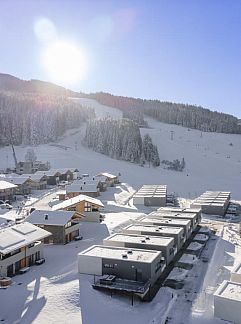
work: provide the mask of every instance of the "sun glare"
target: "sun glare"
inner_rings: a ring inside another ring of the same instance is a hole
[[[44,64],[47,71],[52,80],[66,85],[70,85],[76,83],[81,80],[86,72],[87,64],[86,57],[83,50],[73,43],[71,43],[64,41],[58,41],[48,46],[44,54]]]

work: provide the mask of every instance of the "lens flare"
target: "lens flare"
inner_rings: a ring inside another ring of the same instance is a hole
[[[82,49],[76,44],[65,41],[57,41],[52,44],[46,48],[43,59],[44,65],[48,73],[52,80],[66,85],[70,85],[76,83],[81,80],[84,76],[86,72],[87,67],[87,63],[86,56],[83,49]]]
[[[35,21],[34,26],[34,32],[38,39],[43,42],[47,42],[52,41],[56,38],[57,34],[56,28],[53,22],[50,20],[46,18],[39,18]]]

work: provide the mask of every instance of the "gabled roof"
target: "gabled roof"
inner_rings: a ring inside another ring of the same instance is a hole
[[[47,176],[43,174],[39,174],[36,173],[32,174],[26,174],[24,175],[29,177],[27,178],[29,178],[33,181],[37,182],[39,181],[44,177],[45,177]],[[43,171],[41,172],[45,172],[47,171]]]
[[[45,176],[43,175],[50,176],[58,176],[60,173],[55,169],[51,169],[47,171],[38,171],[34,174],[36,175],[40,175]]]
[[[67,222],[71,220],[71,219],[75,213],[74,211],[66,211],[58,210],[54,211],[44,210],[36,210],[31,213],[27,219],[27,221],[31,223],[31,224],[40,225],[49,225],[64,226]],[[45,216],[48,215],[48,217]]]
[[[48,176],[53,176],[66,174],[68,172],[77,172],[77,169],[75,168],[59,168],[57,169],[51,169],[47,171],[38,171],[34,174],[40,174]]]
[[[25,175],[24,177],[20,176],[16,176],[12,177],[14,176],[9,177],[1,178],[1,180],[5,180],[6,181],[12,183],[16,185],[21,185],[28,181],[30,179]]]
[[[97,185],[95,184],[70,184],[72,185],[67,185],[66,188],[66,193],[77,192],[77,193],[86,192],[97,192]]]
[[[19,224],[0,229],[0,253],[5,254],[18,249],[20,248],[28,245],[51,235],[51,233],[36,226],[27,222]]]
[[[65,200],[57,204],[52,207],[52,210],[59,210],[64,209],[77,204],[80,202],[85,201],[98,206],[100,207],[104,207],[104,206],[100,200],[95,198],[94,198],[84,195],[80,194],[82,195],[79,195],[70,199]]]
[[[9,181],[1,180],[0,181],[0,190],[10,189],[15,188],[18,186],[14,184]]]

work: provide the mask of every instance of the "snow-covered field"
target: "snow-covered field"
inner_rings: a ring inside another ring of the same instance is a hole
[[[241,135],[206,133],[195,130],[189,130],[183,127],[174,125],[163,124],[151,119],[147,118],[150,128],[146,129],[141,129],[141,134],[150,133],[154,143],[158,145],[160,160],[169,160],[185,158],[186,164],[186,170],[183,172],[177,172],[163,169],[162,167],[154,168],[147,167],[142,168],[138,165],[122,161],[117,161],[95,152],[89,150],[81,145],[81,139],[84,137],[85,127],[78,129],[69,131],[58,143],[54,143],[47,145],[41,145],[35,148],[36,153],[39,160],[50,160],[52,167],[75,167],[79,168],[80,172],[92,174],[105,170],[115,172],[119,172],[123,175],[121,180],[129,184],[136,189],[144,183],[150,184],[155,183],[168,184],[168,190],[176,192],[181,196],[187,198],[193,198],[197,196],[207,189],[214,190],[231,190],[233,199],[240,199],[241,161]],[[97,116],[100,117],[107,116],[120,117],[121,113],[118,110],[103,106],[90,99],[79,99],[82,103],[96,108]],[[14,165],[11,147],[0,148],[0,170]],[[15,147],[18,160],[22,160],[28,147]],[[173,131],[173,140],[171,140],[171,131]]]
[[[85,324],[116,323],[164,324],[168,316],[168,323],[178,324],[185,323],[222,323],[224,322],[213,318],[213,299],[212,295],[218,284],[229,275],[224,266],[230,266],[236,261],[241,249],[241,242],[238,232],[238,225],[231,223],[224,223],[211,217],[205,220],[208,226],[217,227],[217,240],[209,240],[203,252],[210,260],[207,264],[198,259],[185,277],[185,284],[183,289],[175,291],[169,288],[161,288],[151,303],[144,303],[136,300],[132,308],[129,298],[113,295],[112,299],[108,293],[93,290],[91,286],[92,277],[77,274],[77,253],[94,244],[101,243],[103,239],[111,233],[116,232],[141,215],[144,210],[137,210],[129,200],[135,191],[143,184],[168,184],[168,190],[178,193],[184,204],[186,199],[193,198],[207,190],[231,190],[233,200],[241,200],[240,188],[241,166],[241,136],[200,132],[173,125],[167,125],[148,119],[150,129],[141,129],[142,134],[149,132],[158,148],[161,161],[184,157],[187,165],[185,172],[178,172],[166,170],[161,167],[155,168],[143,167],[122,161],[117,161],[103,155],[91,151],[81,145],[81,140],[84,135],[84,127],[69,131],[59,142],[36,147],[35,151],[39,160],[49,160],[53,168],[62,167],[76,167],[83,173],[95,174],[102,171],[120,172],[122,184],[114,188],[110,188],[100,196],[105,206],[105,220],[102,224],[82,223],[80,228],[84,240],[61,246],[45,246],[46,263],[40,266],[33,266],[28,273],[14,277],[12,286],[7,289],[0,289],[0,320],[7,324],[18,323],[51,323],[81,323]],[[97,116],[120,116],[120,112],[101,105],[92,100],[81,99],[83,103],[96,107]],[[11,147],[0,148],[0,170],[13,165]],[[54,198],[55,192],[50,195],[46,195],[36,200],[35,207],[47,208],[49,200]],[[18,160],[23,159],[28,147],[15,147]],[[174,136],[171,140],[171,130]]]

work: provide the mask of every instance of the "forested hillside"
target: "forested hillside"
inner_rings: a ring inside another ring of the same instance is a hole
[[[145,135],[143,143],[138,125],[130,119],[125,119],[117,120],[109,118],[102,119],[90,120],[87,125],[85,138],[84,140],[84,144],[95,151],[109,156],[116,159],[129,161],[135,163],[139,163],[143,164],[146,161],[150,163],[154,166],[160,165],[160,162],[157,147],[151,143],[152,141],[149,135]]]
[[[33,94],[27,93],[0,92],[0,145],[7,145],[12,143],[16,145],[25,144],[33,145],[50,142],[55,140],[67,130],[71,128],[79,127],[81,123],[94,116],[94,110],[89,108],[84,107],[79,104],[72,101],[63,96],[46,95],[38,93]]]
[[[203,131],[226,133],[232,133],[241,134],[241,128],[239,120],[235,117],[227,114],[216,112],[197,106],[185,104],[180,104],[168,102],[162,102],[158,100],[146,100],[112,95],[107,93],[100,92],[99,93],[90,94],[89,97],[95,99],[102,104],[120,109],[126,114],[130,111],[133,116],[133,110],[137,110],[138,114],[142,113],[147,115],[164,123],[174,124]]]

